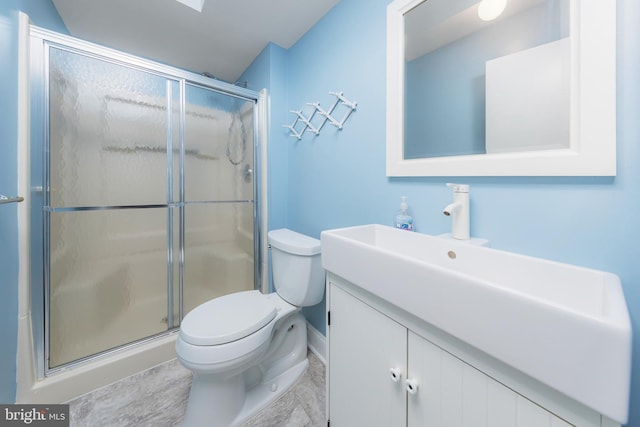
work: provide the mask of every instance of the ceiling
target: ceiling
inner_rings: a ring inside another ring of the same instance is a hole
[[[72,36],[113,48],[129,53],[199,73],[207,72],[222,80],[234,82],[268,43],[272,42],[286,49],[290,47],[340,0],[206,0],[201,13],[175,0],[53,0],[54,5]]]

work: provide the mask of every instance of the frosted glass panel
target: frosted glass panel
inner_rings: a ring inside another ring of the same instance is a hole
[[[167,208],[152,209],[102,210],[83,212],[70,212],[50,213],[50,242],[51,258],[50,271],[50,314],[49,319],[50,353],[50,368],[167,330]]]
[[[254,289],[253,218],[253,203],[216,203],[212,204],[194,204],[185,206],[185,247],[184,310],[185,314],[196,306],[215,297],[235,292]]]
[[[50,88],[49,97],[50,119],[50,206],[105,206],[159,204],[167,202],[167,154],[168,110],[167,93],[170,87],[177,93],[177,83],[150,73],[60,49],[50,48]],[[178,136],[177,125],[168,143]]]
[[[210,201],[253,200],[253,175],[250,171],[254,171],[253,144],[253,102],[237,98],[202,87],[186,85],[185,141],[185,201]]]

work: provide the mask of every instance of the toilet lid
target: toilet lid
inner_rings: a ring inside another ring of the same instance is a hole
[[[197,307],[188,313],[183,320],[180,327],[180,333],[183,340],[194,345],[217,345],[231,342],[245,337],[260,329],[270,322],[276,315],[276,309],[274,303],[258,291],[254,290],[230,294],[216,298]]]

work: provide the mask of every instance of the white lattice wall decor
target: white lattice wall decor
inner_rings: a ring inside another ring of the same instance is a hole
[[[307,112],[300,110],[292,110],[291,113],[297,115],[291,125],[282,125],[291,131],[290,135],[295,137],[300,140],[303,134],[307,131],[313,132],[315,135],[319,135],[322,128],[328,122],[335,126],[341,131],[345,122],[357,106],[357,102],[350,101],[344,97],[342,92],[329,92],[329,94],[335,96],[336,98],[332,106],[326,111],[321,107],[319,102],[307,103]],[[332,114],[335,114],[336,107],[341,104],[346,108],[346,111],[341,119],[337,120]]]

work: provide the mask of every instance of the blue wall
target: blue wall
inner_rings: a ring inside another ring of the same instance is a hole
[[[18,304],[18,249],[17,207],[13,204],[0,206],[0,277],[0,340],[3,344],[0,348],[0,402],[13,402],[15,393]],[[17,90],[16,86],[18,74],[16,61],[17,57],[17,29],[15,23],[17,19],[17,1],[0,2],[0,65],[0,120],[0,193],[11,196],[17,194]]]
[[[301,141],[287,135],[280,125],[292,123],[292,114],[282,122],[272,120],[271,150],[281,150],[282,145],[288,146],[288,154],[278,153],[279,160],[288,159],[287,213],[271,210],[271,221],[318,238],[324,229],[370,223],[390,224],[401,195],[408,195],[419,233],[437,234],[450,231],[450,221],[440,212],[451,199],[451,193],[443,184],[450,181],[471,184],[472,214],[472,234],[490,239],[494,248],[615,272],[621,277],[634,329],[634,350],[630,425],[640,426],[640,320],[640,267],[636,257],[640,231],[637,218],[640,211],[640,131],[637,124],[640,113],[639,79],[640,71],[640,4],[634,0],[618,0],[618,175],[614,178],[528,178],[524,177],[480,178],[386,178],[385,173],[385,62],[386,0],[343,0],[287,52],[287,111],[303,108],[305,103],[318,101],[325,107],[333,101],[328,91],[343,91],[347,98],[358,102],[358,107],[341,132],[327,124],[319,137],[307,132]],[[308,319],[321,331],[325,330],[324,308],[320,306],[306,312]]]
[[[66,33],[66,29],[50,0],[2,0],[0,4],[0,95],[0,161],[0,194],[12,196],[17,194],[17,130],[18,36],[18,11],[22,10],[29,15],[35,25]],[[15,399],[15,390],[18,318],[18,240],[17,209],[15,204],[0,206],[0,273],[0,343],[0,403],[13,403]]]
[[[248,89],[259,91],[263,88],[268,88],[268,97],[267,102],[269,107],[268,130],[268,181],[269,189],[267,203],[270,211],[268,229],[274,229],[286,227],[288,217],[287,212],[288,174],[289,170],[288,153],[280,123],[284,123],[289,120],[287,106],[287,51],[271,42],[256,58],[238,80],[248,82]]]

